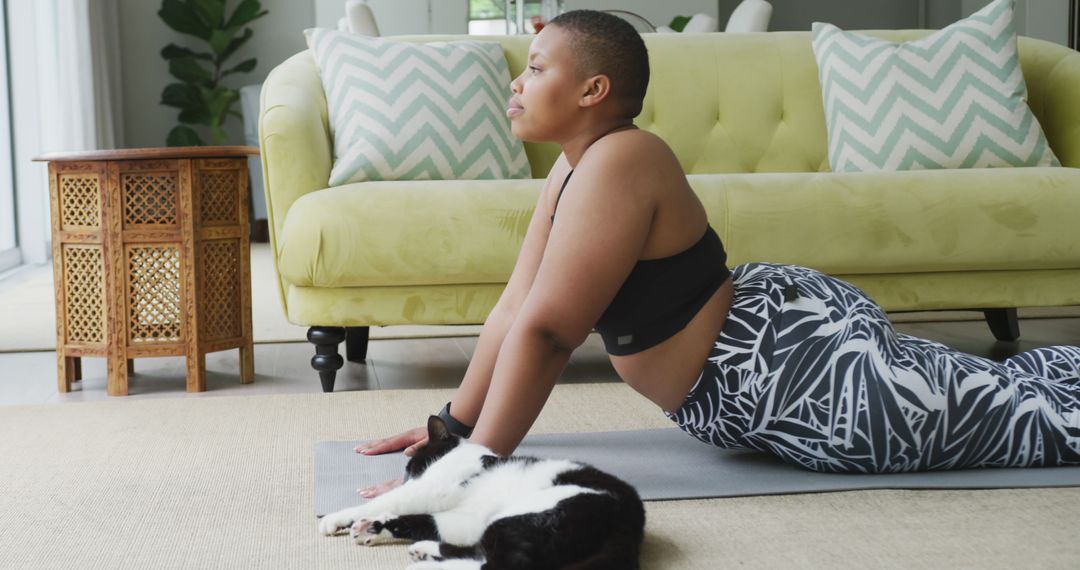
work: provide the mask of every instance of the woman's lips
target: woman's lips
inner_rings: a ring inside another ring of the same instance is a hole
[[[506,112],[506,113],[509,118],[513,118],[521,115],[524,111],[523,107],[518,104],[514,102],[511,102]]]

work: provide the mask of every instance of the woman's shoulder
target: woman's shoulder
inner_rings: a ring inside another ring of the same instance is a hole
[[[678,167],[678,161],[670,147],[662,138],[651,132],[637,128],[633,128],[612,133],[596,141],[589,149],[582,162],[586,161],[611,167],[626,166],[630,171],[643,167],[654,169],[668,170],[664,167]]]
[[[669,149],[667,143],[659,136],[649,131],[636,127],[615,132],[603,137],[597,141],[598,144],[609,145],[638,149],[647,149],[645,150],[660,148]]]

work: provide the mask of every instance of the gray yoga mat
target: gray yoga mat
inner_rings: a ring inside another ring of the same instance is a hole
[[[877,489],[977,489],[1080,486],[1080,467],[1009,469],[977,469],[919,473],[865,475],[855,474],[822,474],[793,467],[768,454],[754,451],[720,449],[701,443],[675,428],[646,430],[529,435],[519,447],[516,454],[578,460],[617,475],[634,485],[644,500],[668,500]],[[353,450],[361,441],[347,442],[320,442],[315,447],[315,510],[318,517],[363,502],[355,492],[358,488],[401,477],[407,458],[400,453],[377,456],[362,456]]]

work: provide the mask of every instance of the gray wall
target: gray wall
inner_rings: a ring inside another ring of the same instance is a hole
[[[1068,8],[1069,0],[1016,0],[1015,11],[1015,20],[1019,34],[1067,45],[1068,37]],[[990,0],[962,0],[963,15],[968,15],[989,4]]]
[[[774,7],[769,29],[773,31],[808,31],[814,21],[820,21],[832,23],[844,29],[920,29],[920,0],[769,0]],[[925,0],[925,27],[934,29],[942,27],[960,18],[962,0]],[[725,21],[740,0],[719,0],[721,21]]]
[[[161,90],[172,81],[165,62],[158,53],[169,41],[193,48],[200,47],[196,39],[171,31],[157,15],[160,0],[120,0],[124,115],[123,145],[127,147],[163,146],[168,132],[176,123],[177,110],[159,105]],[[770,0],[774,7],[771,30],[808,30],[813,21],[828,21],[847,29],[887,29],[920,27],[919,0]],[[255,72],[228,77],[225,82],[233,87],[262,82],[271,69],[292,55],[306,48],[301,30],[315,25],[317,1],[324,3],[336,0],[260,0],[270,14],[253,23],[254,37],[232,60],[235,64],[249,57],[259,58]],[[691,14],[699,10],[719,18],[721,28],[739,0],[669,0],[663,3],[649,0],[566,0],[567,8],[621,8],[636,11],[658,24],[665,24],[673,14]],[[1061,43],[1067,42],[1068,0],[1017,0],[1017,21],[1019,33]],[[983,7],[990,0],[926,0],[925,27],[940,28]],[[231,145],[243,142],[242,121],[233,117],[226,126]]]
[[[167,134],[176,124],[179,110],[159,104],[161,92],[173,79],[168,73],[166,61],[160,57],[160,50],[171,42],[204,52],[207,48],[201,40],[175,32],[166,26],[157,14],[162,2],[154,0],[120,0],[124,120],[123,147],[164,146]],[[292,55],[307,48],[301,33],[304,28],[313,27],[314,17],[313,3],[305,0],[260,0],[269,14],[251,24],[255,35],[229,61],[234,64],[256,56],[259,63],[252,73],[230,75],[223,82],[232,87],[262,82],[270,70]],[[229,144],[243,144],[242,121],[232,117],[225,126],[230,137]],[[231,0],[229,7],[230,12],[237,3]],[[240,111],[238,102],[233,110]]]

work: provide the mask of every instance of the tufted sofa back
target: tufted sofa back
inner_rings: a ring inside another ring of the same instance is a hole
[[[809,32],[770,32],[743,34],[644,34],[650,58],[651,78],[643,109],[635,124],[662,137],[672,147],[687,174],[778,172],[829,172],[821,90]],[[1066,166],[1080,166],[1080,106],[1072,102],[1078,86],[1054,79],[1064,75],[1063,67],[1076,67],[1080,60],[1072,50],[1040,40],[1020,37],[1019,52],[1029,91],[1029,104],[1045,130],[1053,150]],[[492,36],[486,37],[444,36],[412,36],[410,41],[439,41],[471,39],[500,42],[504,49],[512,76],[524,70],[531,36]],[[560,152],[556,144],[525,144],[534,177],[545,177]],[[907,41],[931,33],[923,30],[893,30],[865,32],[892,41]]]
[[[721,34],[667,37],[652,35],[646,37],[653,71],[645,104],[636,124],[664,138],[672,146],[687,174],[750,172],[812,172],[828,170],[825,125],[816,65],[807,33],[759,33],[755,34]]]

